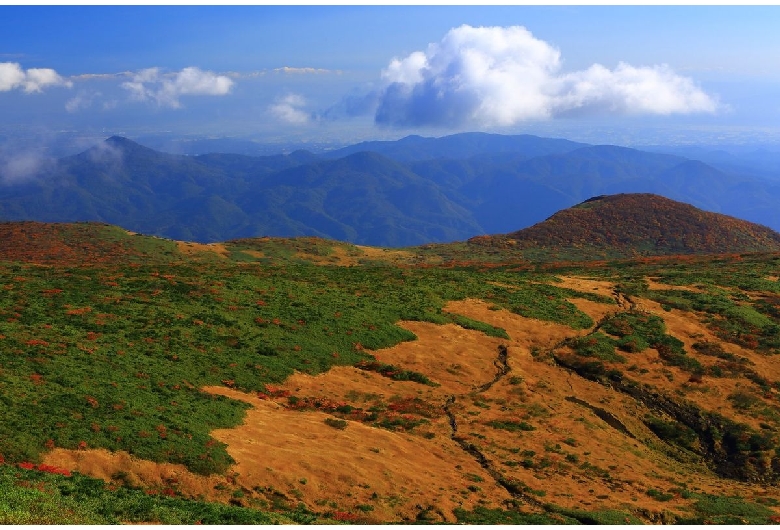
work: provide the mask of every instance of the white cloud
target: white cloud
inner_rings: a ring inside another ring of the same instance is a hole
[[[417,51],[402,59],[393,59],[381,75],[385,84],[380,91],[375,120],[382,124],[406,126],[430,125],[455,127],[464,125],[505,126],[528,120],[541,120],[579,113],[658,114],[713,112],[718,108],[717,102],[697,87],[691,79],[677,75],[667,66],[635,67],[621,62],[614,71],[597,64],[583,71],[560,74],[560,52],[522,27],[473,27],[465,25],[450,30],[439,43],[431,43],[425,52]]]
[[[302,96],[295,94],[288,94],[269,107],[269,111],[279,120],[291,124],[299,125],[307,123],[310,119],[310,114],[301,109],[306,105],[306,100]]]
[[[107,141],[103,141],[96,144],[86,151],[87,155],[92,162],[103,164],[110,164],[114,168],[121,166],[123,161],[124,153],[120,148]]]
[[[75,96],[66,102],[65,108],[70,114],[91,107],[94,101],[102,96],[102,93],[98,91],[93,91],[79,90]]]
[[[157,68],[150,68],[138,71],[133,76],[132,80],[125,82],[121,86],[130,92],[133,99],[144,101],[149,100],[154,101],[160,106],[165,106],[173,108],[180,108],[181,104],[179,100],[181,96],[197,95],[220,96],[229,94],[234,82],[228,76],[220,75],[194,67],[187,67],[176,73],[164,74]]]
[[[18,151],[9,152],[6,150],[0,150],[0,185],[10,185],[21,184],[30,181],[51,167],[52,161],[46,158],[39,152],[29,149],[22,149]]]
[[[109,80],[129,77],[133,77],[135,73],[129,72],[121,72],[119,73],[87,73],[71,76],[71,80],[83,81],[96,80]]]
[[[53,69],[45,68],[33,68],[24,70],[19,63],[4,62],[0,64],[0,92],[16,89],[22,89],[27,93],[42,92],[42,89],[51,86],[60,86],[71,87],[72,83],[61,76]]]
[[[585,70],[560,77],[557,81],[555,107],[558,112],[574,111],[581,109],[601,109],[623,114],[654,114],[667,115],[675,113],[714,112],[718,106],[715,100],[698,88],[691,79],[677,75],[666,65],[650,67],[635,67],[621,62],[614,71],[597,64]]]
[[[290,74],[326,74],[333,73],[339,74],[343,73],[339,70],[333,70],[317,68],[307,67],[289,67],[285,66],[280,68],[276,68],[272,71],[279,73]]]

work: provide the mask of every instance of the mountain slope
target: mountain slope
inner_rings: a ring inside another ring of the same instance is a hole
[[[621,193],[653,193],[780,229],[780,183],[726,173],[700,162],[679,157],[613,146],[587,146],[569,141],[534,137],[467,133],[440,138],[409,137],[395,142],[369,142],[331,153],[325,158],[300,150],[289,155],[257,156],[214,154],[190,157],[157,152],[124,138],[113,137],[79,155],[60,159],[44,172],[26,180],[0,185],[0,220],[32,220],[53,222],[94,221],[119,225],[139,233],[202,242],[261,236],[286,237],[308,235],[381,246],[401,246],[464,240],[476,235],[503,233],[530,226],[562,209],[597,195]]]
[[[575,206],[561,211],[542,222],[527,228],[501,236],[471,239],[473,243],[493,245],[511,244],[522,248],[570,253],[616,256],[682,254],[715,254],[719,253],[780,251],[780,234],[766,227],[724,215],[704,211],[689,205],[651,194],[620,194],[609,196],[597,196]]]
[[[273,174],[238,203],[245,212],[267,227],[264,234],[277,236],[288,235],[313,235],[349,241],[354,243],[389,246],[407,246],[426,241],[449,241],[461,238],[464,233],[473,233],[481,229],[466,209],[452,202],[432,183],[418,176],[404,166],[376,153],[360,152],[334,161],[326,161],[294,168]]]
[[[507,253],[503,268],[475,260],[440,266],[412,250],[392,252],[311,238],[287,240],[259,239],[204,245],[162,240],[95,223],[48,224],[0,222],[0,523],[193,523],[352,522],[371,524],[399,522],[554,523],[766,524],[780,520],[780,415],[778,409],[780,334],[780,253],[626,260],[613,268],[598,264],[531,267]],[[601,209],[610,197],[586,202],[581,209]],[[358,168],[371,161],[360,158],[342,163]],[[412,177],[394,174],[400,184]]]

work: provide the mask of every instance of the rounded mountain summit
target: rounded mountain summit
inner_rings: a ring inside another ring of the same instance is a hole
[[[709,254],[780,251],[780,234],[767,227],[725,215],[702,210],[690,205],[647,192],[596,196],[568,209],[559,211],[544,221],[518,231],[502,235],[474,237],[469,240],[471,244],[522,249],[524,255],[530,258],[555,255],[559,259],[591,259],[682,254]]]

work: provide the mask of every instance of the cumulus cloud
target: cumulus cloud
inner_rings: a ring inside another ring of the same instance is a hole
[[[466,125],[505,126],[528,120],[539,120],[584,113],[655,114],[714,112],[718,106],[717,102],[695,85],[691,79],[677,75],[668,66],[636,67],[621,62],[613,71],[597,63],[584,71],[561,73],[560,51],[534,36],[525,27],[473,27],[465,25],[450,30],[439,43],[431,43],[425,51],[417,51],[401,59],[394,59],[382,73],[384,85],[379,91],[375,119],[376,123],[399,126],[416,126],[429,125],[454,127]]]
[[[601,65],[596,64],[586,70],[562,76],[555,83],[557,98],[555,102],[557,112],[562,113],[572,111],[598,109],[624,114],[652,114],[667,115],[677,113],[714,112],[718,106],[715,100],[698,88],[690,78],[677,75],[666,65],[647,67],[635,67],[621,62],[614,70],[610,70]]]
[[[278,100],[268,108],[271,114],[281,121],[291,124],[298,125],[307,123],[310,119],[310,114],[303,109],[307,102],[302,96],[295,94],[289,94]]]
[[[189,67],[175,73],[165,74],[158,68],[151,68],[140,70],[133,75],[132,80],[122,83],[122,87],[129,91],[134,99],[141,101],[154,101],[160,106],[175,108],[180,108],[181,104],[179,100],[181,96],[196,95],[222,96],[229,94],[234,83],[228,76],[220,75],[194,67]]]
[[[72,83],[61,76],[54,69],[44,68],[32,68],[24,70],[19,63],[8,62],[4,62],[0,64],[0,92],[20,89],[27,93],[40,93],[45,88],[52,86],[60,86],[71,87]]]

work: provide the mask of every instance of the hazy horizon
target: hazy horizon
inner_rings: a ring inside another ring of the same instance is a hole
[[[780,72],[773,68],[773,50],[780,49],[780,39],[772,23],[780,7],[690,6],[280,6],[0,6],[0,136],[5,146],[55,142],[63,135],[88,142],[107,136],[233,137],[271,144],[331,143],[339,145],[374,139],[396,139],[411,134],[438,136],[467,131],[564,137],[583,142],[625,145],[699,145],[780,144]]]

